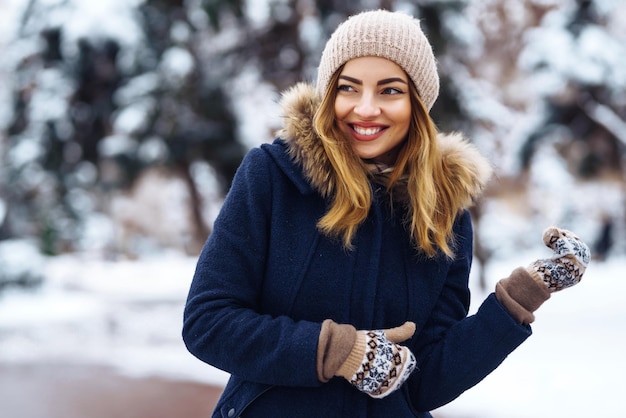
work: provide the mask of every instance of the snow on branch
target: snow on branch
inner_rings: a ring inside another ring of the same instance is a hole
[[[621,142],[626,146],[626,122],[612,109],[608,106],[599,103],[595,101],[590,100],[585,102],[582,106],[583,109],[590,118],[605,128]]]

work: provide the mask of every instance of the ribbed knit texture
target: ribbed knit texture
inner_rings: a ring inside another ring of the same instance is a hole
[[[399,65],[408,75],[414,83],[421,99],[428,110],[431,109],[439,93],[439,77],[437,71],[436,60],[430,44],[422,31],[418,20],[406,14],[381,10],[365,12],[352,16],[338,27],[327,43],[321,57],[316,87],[316,94],[322,98],[326,91],[331,78],[337,69],[351,59],[367,56],[374,56],[388,59]]]
[[[366,331],[358,331],[356,337],[356,338],[351,351],[344,361],[344,362],[336,372],[336,375],[343,377],[348,380],[351,380],[360,367],[362,363],[367,350],[366,349]]]
[[[350,377],[360,365],[365,349],[365,341],[361,342],[357,342],[358,335],[357,331],[353,326],[345,324],[338,324],[328,318],[323,322],[320,333],[318,345],[316,367],[318,375],[318,379],[323,382],[327,382],[336,374],[338,369],[345,363],[347,358],[352,354],[356,359],[350,361],[355,364],[350,371]],[[360,353],[352,353],[355,346],[361,347]]]
[[[531,324],[535,319],[534,313],[544,302],[550,298],[551,292],[542,280],[533,278],[529,270],[520,267],[515,269],[508,278],[500,280],[496,285],[495,293],[498,300],[517,321],[522,324]]]

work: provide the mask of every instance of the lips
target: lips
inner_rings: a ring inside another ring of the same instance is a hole
[[[351,124],[353,135],[357,140],[364,141],[370,141],[378,138],[388,127],[378,125],[376,126],[363,126]]]
[[[381,129],[383,128],[365,128],[354,126],[353,127],[353,128],[358,134],[368,136],[373,135],[383,130]]]

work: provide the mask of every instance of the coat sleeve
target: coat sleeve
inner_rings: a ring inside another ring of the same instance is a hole
[[[470,216],[467,212],[457,221],[457,235],[461,241],[459,245],[460,250],[450,268],[444,285],[429,320],[420,334],[416,336],[413,348],[418,360],[418,370],[413,373],[405,390],[409,390],[413,406],[418,411],[431,411],[451,401],[480,381],[490,373],[517,347],[531,334],[531,329],[516,322],[495,297],[493,293],[488,296],[474,315],[467,316],[469,305],[469,295],[468,280],[472,254],[472,229]]]
[[[184,311],[183,339],[189,351],[203,361],[248,381],[273,385],[296,386],[320,386],[316,371],[316,353],[321,323],[294,320],[285,316],[274,317],[260,312],[260,291],[264,277],[271,218],[272,184],[281,174],[265,150],[253,149],[245,157],[234,178],[233,183],[211,233],[199,257]]]

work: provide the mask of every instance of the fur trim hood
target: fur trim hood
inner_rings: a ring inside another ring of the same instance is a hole
[[[302,168],[304,176],[310,183],[311,187],[325,197],[331,196],[337,181],[336,176],[322,144],[313,127],[313,119],[320,102],[313,85],[306,83],[299,83],[283,93],[280,102],[284,120],[283,127],[278,133],[279,138],[285,142],[291,158]],[[457,201],[453,203],[457,210],[469,208],[480,195],[492,175],[492,168],[488,160],[481,155],[476,147],[472,144],[460,133],[438,134],[439,148],[443,165],[448,173],[447,178],[452,189],[456,190]]]

